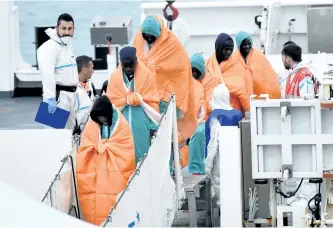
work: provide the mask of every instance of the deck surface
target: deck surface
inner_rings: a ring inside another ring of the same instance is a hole
[[[34,121],[37,110],[41,101],[41,97],[22,97],[18,98],[0,98],[0,130],[28,129],[39,129],[43,128],[43,125],[38,123]]]

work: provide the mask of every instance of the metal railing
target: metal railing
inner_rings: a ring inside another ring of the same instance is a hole
[[[51,182],[44,196],[40,202],[44,202],[47,198],[49,195],[51,207],[53,207],[52,192],[52,188],[56,182],[56,181],[60,180],[61,173],[65,165],[68,161],[69,159],[72,172],[73,183],[72,183],[74,187],[74,194],[76,203],[76,207],[73,203],[68,213],[69,215],[73,209],[74,207],[75,216],[80,219],[80,213],[78,197],[76,182],[76,179],[74,165],[73,157],[71,155],[67,154],[61,161],[61,165],[53,180]],[[75,135],[73,137],[73,148],[75,145],[75,153],[77,150],[77,143],[79,142],[80,138],[79,136]]]

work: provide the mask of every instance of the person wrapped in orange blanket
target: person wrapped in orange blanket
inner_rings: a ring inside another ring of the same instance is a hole
[[[136,57],[136,49],[133,47],[124,47],[119,53],[121,63],[116,71],[111,74],[107,88],[107,95],[116,108],[120,110],[129,123],[134,138],[136,159],[137,164],[144,156],[148,152],[150,145],[151,132],[156,131],[161,118],[159,111],[159,103],[160,101],[156,83],[155,75]]]
[[[165,113],[171,93],[174,93],[176,97],[176,101],[178,122],[178,140],[181,144],[192,135],[197,126],[197,121],[195,111],[195,101],[191,71],[191,65],[186,50],[177,38],[174,33],[167,28],[165,26],[160,18],[153,16],[148,16],[143,22],[141,28],[136,35],[134,41],[134,46],[137,50],[137,55],[140,60],[153,71],[156,71],[156,82],[160,97],[160,112]]]
[[[224,83],[227,87],[230,92],[230,103],[233,108],[244,112],[250,110],[250,96],[251,94],[247,87],[245,78],[246,74],[246,70],[242,66],[241,64],[232,54],[234,47],[234,43],[231,37],[225,33],[221,33],[217,38],[215,44],[215,53],[207,60],[206,65],[206,70],[208,75],[214,76],[219,84]]]
[[[247,77],[250,77],[250,80],[253,80],[253,94],[259,95],[264,94],[268,94],[270,99],[281,99],[281,92],[278,80],[278,76],[264,54],[259,50],[253,47],[253,43],[252,38],[245,32],[241,31],[236,34],[236,43],[238,50],[233,54],[238,60],[242,65],[244,69],[248,72]]]
[[[188,163],[188,173],[196,175],[201,175],[205,174],[205,164],[204,166],[205,154],[206,141],[205,134],[205,121],[207,117],[211,112],[211,108],[210,102],[212,98],[212,94],[214,89],[218,85],[215,78],[210,75],[205,75],[205,62],[203,57],[200,53],[196,53],[191,56],[190,61],[191,62],[193,79],[194,83],[196,103],[196,110],[198,122],[199,125],[189,141],[189,146],[183,147],[181,151],[182,159],[181,163],[182,167],[186,166]]]
[[[130,128],[126,120],[119,111],[114,108],[107,96],[103,95],[96,100],[93,105],[90,114],[91,119],[87,123],[82,134],[81,144],[76,155],[76,173],[79,202],[83,215],[85,221],[96,225],[100,225],[106,219],[111,207],[115,205],[116,201],[117,195],[126,188],[130,176],[136,169],[135,160],[134,143]]]

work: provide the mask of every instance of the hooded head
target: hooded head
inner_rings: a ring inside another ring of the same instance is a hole
[[[152,16],[148,16],[143,22],[141,28],[142,35],[145,40],[150,44],[154,43],[161,33],[161,26],[159,22],[156,18]]]
[[[219,64],[223,61],[228,60],[230,57],[233,51],[234,47],[234,43],[232,39],[228,34],[222,33],[217,37],[217,38],[215,42],[215,51],[217,60]]]
[[[127,75],[129,76],[134,74],[137,61],[136,50],[136,48],[127,46],[121,49],[119,53],[121,63],[123,71]]]
[[[106,125],[111,126],[112,124],[113,107],[111,102],[107,96],[103,95],[104,96],[100,96],[94,103],[91,109],[90,116],[92,120],[100,125]]]
[[[220,84],[213,90],[212,99],[210,103],[213,110],[218,109],[228,110],[232,110],[232,108],[230,105],[230,94],[228,88],[224,85],[226,84]]]
[[[242,55],[242,56],[246,57],[250,52],[252,48],[253,44],[253,43],[252,39],[250,35],[243,31],[241,31],[236,34],[236,43],[237,47],[240,51]]]
[[[198,53],[196,53],[192,55],[190,59],[192,70],[192,75],[195,79],[200,80],[204,77],[205,73],[205,63],[204,59],[202,55]]]

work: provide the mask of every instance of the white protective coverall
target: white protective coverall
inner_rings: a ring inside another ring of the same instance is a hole
[[[37,51],[37,57],[39,69],[42,78],[43,90],[43,101],[47,102],[49,98],[56,98],[56,85],[69,86],[76,86],[78,83],[78,75],[75,56],[74,54],[71,40],[66,42],[67,39],[61,39],[57,34],[56,29],[49,28],[44,32],[51,38],[40,46]],[[59,97],[57,103],[57,107],[61,108],[70,112],[70,114],[66,126],[67,129],[74,129],[76,117],[76,112],[78,108],[77,99],[77,92],[70,92],[60,91]]]
[[[217,118],[213,118],[210,122],[210,132],[211,138],[208,144],[207,149],[207,156],[205,162],[205,170],[206,174],[211,178],[213,189],[217,196],[218,200],[218,204],[219,206],[220,192],[220,168],[219,145],[219,134],[218,127],[220,124]],[[213,111],[216,109],[230,110],[234,109],[230,106],[230,96],[228,88],[224,84],[220,84],[214,89],[211,102],[210,103]]]
[[[281,71],[278,76],[278,79],[281,91],[281,98],[284,99],[285,99],[285,95],[286,85],[288,78],[288,77],[291,72],[290,70],[285,69],[281,70]]]
[[[318,184],[314,184],[310,183],[308,179],[304,179],[301,186],[296,195],[292,197],[287,199],[286,203],[289,205],[301,205],[305,208],[309,207],[308,206],[308,201],[317,193],[318,189]],[[308,96],[306,97],[310,98],[315,98],[315,93],[313,81],[309,77],[305,77],[299,84],[300,97]],[[300,183],[301,179],[299,178],[289,178],[287,182],[282,185],[284,192],[294,192],[297,188]],[[315,68],[311,65],[311,61],[306,62],[302,61],[296,65],[294,69],[290,71],[291,81],[297,71],[298,71],[302,68],[306,67],[312,74],[316,74]],[[312,201],[311,206],[313,206],[314,201]],[[286,87],[287,78],[285,84]]]
[[[309,200],[317,193],[318,189],[318,185],[309,183],[309,179],[304,179],[302,184],[296,195],[286,200],[287,205],[301,205],[306,208]],[[281,96],[284,100],[286,97],[285,91],[286,89],[286,84],[288,80],[290,74],[292,78],[298,70],[306,66],[315,76],[316,71],[313,67],[310,60],[307,62],[303,61],[296,65],[294,69],[290,70],[284,69],[279,75],[279,82],[281,89]],[[299,86],[300,96],[303,97],[306,95],[311,98],[314,98],[315,94],[314,91],[314,86],[312,82],[313,81],[309,82],[309,78],[307,77],[300,82]],[[297,188],[300,183],[301,179],[299,178],[290,178],[287,182],[282,184],[283,192],[294,192]]]
[[[78,97],[78,110],[76,116],[77,123],[82,133],[84,127],[87,122],[89,118],[89,115],[92,104],[95,99],[96,98],[94,93],[93,92],[92,81],[88,79],[85,89],[81,83],[78,83],[77,89]]]

